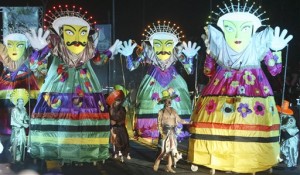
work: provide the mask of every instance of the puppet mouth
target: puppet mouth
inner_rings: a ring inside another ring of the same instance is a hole
[[[241,44],[241,41],[235,41],[235,44]]]
[[[15,56],[18,54],[16,53],[11,54]]]

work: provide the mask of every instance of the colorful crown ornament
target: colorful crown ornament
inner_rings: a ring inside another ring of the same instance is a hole
[[[29,32],[29,30],[25,24],[19,23],[9,23],[7,29],[7,35],[3,37],[3,42],[6,47],[7,45],[8,40],[19,41],[25,41],[26,43],[26,49],[30,43],[28,41],[27,37],[25,35],[26,32]]]
[[[173,39],[175,45],[179,42],[181,38],[184,38],[183,32],[178,30],[181,28],[175,24],[171,24],[171,22],[163,21],[163,23],[162,23],[159,21],[157,21],[157,24],[152,24],[153,26],[148,25],[147,29],[145,29],[143,34],[141,35],[146,38],[145,41],[149,41],[153,47],[153,40],[156,39],[169,39],[169,38]]]
[[[239,21],[243,21],[248,20],[253,22],[254,28],[254,33],[259,27],[263,26],[262,22],[270,19],[268,18],[262,18],[262,17],[266,12],[261,10],[261,6],[255,7],[256,5],[254,1],[252,4],[248,4],[248,0],[245,0],[243,5],[240,2],[240,0],[237,0],[237,4],[235,4],[230,0],[230,4],[226,4],[223,0],[223,3],[224,7],[220,7],[218,4],[217,7],[219,11],[218,12],[212,11],[211,10],[211,15],[207,18],[209,18],[209,22],[207,22],[207,24],[211,24],[216,23],[223,31],[223,21],[226,20]]]
[[[29,100],[29,94],[27,90],[25,89],[14,89],[11,94],[10,97],[11,102],[15,105],[17,105],[18,98],[19,99],[23,99],[24,103],[24,107],[26,105]]]
[[[78,25],[87,26],[89,31],[94,31],[95,27],[96,21],[92,22],[93,18],[92,16],[86,17],[88,16],[88,12],[87,11],[83,11],[81,7],[78,7],[78,8],[74,5],[70,7],[67,5],[63,6],[59,5],[57,7],[55,6],[52,7],[52,10],[47,10],[49,11],[45,14],[44,23],[45,21],[44,29],[51,28],[51,25],[54,30],[55,30],[57,34],[60,34],[59,29],[65,24],[74,25]]]

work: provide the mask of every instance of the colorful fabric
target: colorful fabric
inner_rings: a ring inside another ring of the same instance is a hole
[[[179,116],[187,121],[190,121],[190,116],[192,112],[192,105],[190,96],[186,82],[183,78],[177,71],[174,65],[178,61],[182,63],[184,67],[188,74],[192,73],[190,68],[194,65],[185,65],[185,59],[190,59],[176,56],[180,50],[179,48],[173,49],[173,52],[170,58],[164,61],[158,59],[154,52],[152,47],[146,43],[142,43],[143,51],[140,56],[139,61],[144,61],[150,64],[147,73],[144,77],[141,82],[137,93],[136,102],[136,123],[135,128],[137,131],[139,136],[146,138],[158,138],[159,134],[157,126],[157,118],[159,110],[163,108],[163,104],[158,104],[158,102],[161,97],[161,92],[166,89],[173,88],[175,93],[178,97],[174,99],[172,103],[172,107],[177,111]],[[182,124],[179,124],[177,128],[177,138],[180,140],[189,136],[188,130],[184,128]]]
[[[278,113],[270,84],[260,66],[260,61],[264,61],[273,76],[281,72],[281,64],[270,64],[274,58],[268,47],[272,31],[268,28],[254,35],[250,44],[245,50],[240,53],[235,52],[227,46],[222,33],[211,26],[208,27],[210,45],[208,48],[211,52],[207,56],[204,69],[204,73],[210,77],[210,81],[203,90],[201,95],[197,102],[191,118],[193,124],[190,128],[191,136],[189,140],[189,144],[188,159],[191,163],[206,166],[210,168],[226,171],[232,171],[242,173],[249,173],[263,171],[270,168],[278,163],[279,151],[279,133],[280,123]]]
[[[33,110],[34,103],[38,96],[39,91],[39,87],[35,76],[30,68],[28,59],[29,57],[30,49],[26,50],[24,55],[17,61],[13,61],[8,55],[6,46],[0,43],[0,61],[3,65],[3,69],[0,75],[0,114],[1,112],[0,119],[0,134],[11,134],[11,127],[9,121],[10,116],[10,112],[14,105],[10,101],[10,95],[14,89],[22,88],[27,90],[30,94],[30,99],[32,99],[30,106]]]
[[[93,43],[88,43],[85,51],[81,54],[76,55],[69,52],[63,48],[64,42],[55,41],[56,44],[52,51],[53,59],[46,78],[41,90],[37,103],[32,114],[30,137],[30,153],[33,158],[41,158],[47,160],[55,160],[65,162],[89,162],[105,160],[109,157],[109,147],[110,125],[108,109],[105,100],[100,84],[90,64],[90,60],[86,56],[93,56]],[[63,50],[63,52],[58,52],[58,50]],[[58,57],[57,54],[63,57]]]

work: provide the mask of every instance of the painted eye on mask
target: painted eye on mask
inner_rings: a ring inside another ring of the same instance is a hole
[[[82,36],[86,35],[87,33],[87,31],[83,31],[79,34]]]
[[[228,26],[225,26],[226,31],[231,32],[233,32],[234,31],[232,27]]]
[[[251,26],[247,26],[243,27],[242,31],[245,32],[251,30]]]
[[[161,47],[161,44],[155,43],[154,46],[157,47]]]
[[[69,35],[74,35],[74,32],[70,31],[71,30],[66,30],[65,33]]]
[[[17,48],[23,48],[24,46],[24,44],[21,44],[17,45]]]

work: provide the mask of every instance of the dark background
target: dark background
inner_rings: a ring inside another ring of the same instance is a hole
[[[180,26],[186,36],[185,40],[196,42],[202,47],[199,52],[198,59],[195,63],[198,69],[195,75],[187,75],[180,64],[177,69],[187,81],[190,91],[194,91],[195,87],[195,78],[199,84],[205,84],[207,80],[203,75],[202,70],[205,52],[205,48],[200,37],[204,32],[203,27],[205,26],[207,18],[211,10],[216,10],[216,5],[221,4],[223,0],[0,0],[0,6],[41,6],[45,9],[50,9],[53,5],[66,4],[79,6],[88,11],[88,13],[94,17],[98,24],[112,24],[112,38],[124,41],[131,39],[135,40],[139,45],[142,38],[142,32],[148,25],[158,20],[166,20],[174,22]],[[297,66],[299,45],[300,38],[299,34],[300,28],[300,0],[255,0],[256,4],[262,5],[262,9],[266,11],[265,17],[270,19],[263,23],[269,25],[273,28],[276,26],[287,29],[289,34],[293,34],[294,38],[289,44],[288,53],[286,48],[283,51],[283,61],[288,60],[288,71],[293,68],[299,69]],[[125,67],[125,61],[123,57],[122,62],[118,55],[115,60],[109,63],[108,66],[95,67],[95,70],[103,87],[110,86],[117,84],[121,84],[127,87],[130,82],[134,82],[135,86],[138,86],[147,69],[147,66],[141,66],[136,70],[129,72]],[[270,78],[271,83],[275,90],[281,88],[282,80],[283,72],[280,76]],[[249,0],[249,4],[253,2]]]

